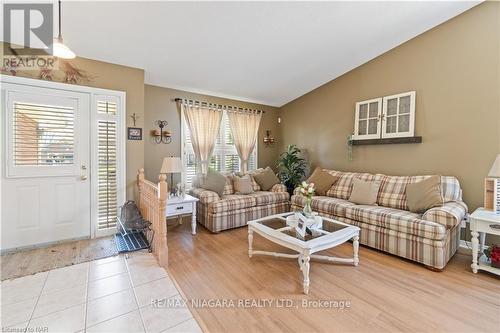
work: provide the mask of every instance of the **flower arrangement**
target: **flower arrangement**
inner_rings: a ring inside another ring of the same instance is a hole
[[[493,267],[500,268],[500,246],[493,244],[488,249],[484,250],[484,252],[487,258],[491,260],[491,264]]]
[[[314,183],[309,183],[309,184],[304,181],[299,185],[300,193],[300,194],[308,199],[312,199],[312,197],[315,191],[314,187]]]
[[[312,211],[311,204],[312,198],[315,192],[314,185],[314,183],[309,183],[309,184],[304,181],[299,185],[299,188],[300,194],[306,198],[306,203],[303,209],[304,214],[309,217],[310,216],[312,216]]]

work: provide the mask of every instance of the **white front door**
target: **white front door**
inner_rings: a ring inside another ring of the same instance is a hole
[[[91,236],[91,218],[90,145],[90,94],[56,89],[9,83],[2,83],[2,90],[2,160],[2,179],[1,246],[2,250],[54,242],[67,239],[85,238]]]

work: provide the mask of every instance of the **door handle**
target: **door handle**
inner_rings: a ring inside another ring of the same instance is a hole
[[[83,181],[87,180],[89,178],[85,175],[81,175],[80,179]]]

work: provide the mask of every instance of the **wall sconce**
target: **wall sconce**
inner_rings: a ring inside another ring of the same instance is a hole
[[[151,130],[151,135],[153,136],[154,142],[158,144],[162,143],[167,144],[171,143],[171,132],[166,130],[164,132],[163,128],[167,126],[168,122],[164,120],[158,120],[154,123],[160,128],[158,129]]]
[[[274,144],[275,139],[270,134],[270,130],[266,130],[266,134],[263,139],[264,144],[267,146]]]

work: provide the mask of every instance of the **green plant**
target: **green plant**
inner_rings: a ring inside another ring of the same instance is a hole
[[[278,172],[278,176],[285,186],[286,186],[289,193],[292,194],[295,188],[301,181],[305,175],[307,167],[307,163],[305,159],[301,157],[301,150],[295,145],[289,145],[286,151],[281,153],[277,163]]]

